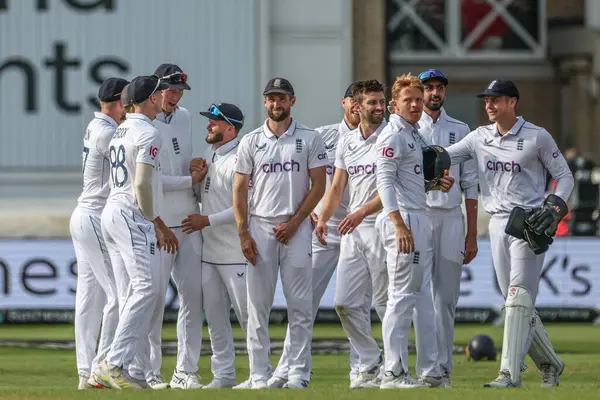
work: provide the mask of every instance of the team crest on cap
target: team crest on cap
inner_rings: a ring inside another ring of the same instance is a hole
[[[275,79],[273,85],[275,87],[280,87],[281,81],[280,79]]]
[[[498,80],[495,80],[491,82],[487,89],[491,90],[492,89],[493,89],[497,81]]]

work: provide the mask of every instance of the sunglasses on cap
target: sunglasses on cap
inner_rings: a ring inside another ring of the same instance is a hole
[[[188,78],[187,74],[186,74],[182,72],[177,72],[166,76],[163,76],[161,79],[166,82],[170,84],[176,84],[187,83]]]
[[[236,128],[232,121],[243,125],[244,121],[242,120],[238,120],[231,118],[229,118],[222,113],[219,109],[217,105],[213,104],[209,108],[208,112],[213,115],[216,116],[222,116],[232,127]]]
[[[443,81],[443,82],[447,82],[447,78],[439,71],[434,69],[430,69],[419,74],[418,78],[422,81],[428,79],[433,79],[437,78]]]

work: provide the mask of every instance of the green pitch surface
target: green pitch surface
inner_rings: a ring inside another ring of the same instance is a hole
[[[559,388],[543,390],[539,388],[540,376],[531,360],[527,360],[529,368],[523,375],[524,389],[483,389],[482,384],[496,377],[499,362],[467,362],[462,354],[455,356],[455,366],[453,374],[454,389],[420,389],[407,392],[371,390],[353,391],[348,390],[348,355],[313,355],[313,374],[310,386],[308,390],[238,391],[227,390],[182,392],[170,390],[166,392],[97,390],[79,391],[75,390],[77,383],[74,352],[70,350],[42,350],[7,348],[0,347],[0,399],[118,398],[125,399],[160,398],[178,399],[183,398],[248,399],[252,398],[329,399],[358,398],[396,399],[400,396],[408,396],[412,399],[458,399],[464,397],[471,399],[544,399],[562,399],[575,400],[600,398],[600,328],[585,325],[549,325],[548,329],[551,338],[567,365]],[[0,326],[0,340],[73,340],[72,326],[28,326],[22,327]],[[458,325],[455,344],[466,345],[471,337],[479,333],[489,334],[497,345],[501,345],[502,329],[487,325]],[[316,325],[315,338],[327,339],[344,338],[343,330],[337,325]],[[203,357],[199,365],[202,383],[208,383],[211,378],[209,357]],[[248,376],[248,360],[246,356],[237,356],[238,382]],[[163,376],[170,380],[175,362],[175,357],[165,357],[163,361]],[[282,340],[285,327],[276,325],[271,328],[272,340]],[[171,341],[175,338],[174,326],[165,326],[164,338]],[[376,337],[381,338],[380,325],[376,325],[373,330]],[[415,356],[411,355],[409,365],[414,368]],[[242,339],[241,332],[236,331],[236,337]],[[273,356],[274,364],[279,356]]]

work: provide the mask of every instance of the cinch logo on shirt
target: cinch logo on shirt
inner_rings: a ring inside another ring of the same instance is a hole
[[[368,175],[375,174],[376,170],[376,165],[377,164],[373,163],[372,164],[362,165],[357,165],[349,166],[348,169],[348,174],[351,175]]]
[[[509,172],[520,173],[522,170],[520,164],[514,161],[505,162],[497,160],[495,158],[486,162],[486,169],[497,172]]]
[[[317,157],[318,159],[319,160],[323,160],[327,158],[327,154],[325,153],[320,153],[320,155],[319,153]]]
[[[334,173],[336,168],[334,167],[336,166],[328,165],[326,167],[326,174],[332,176]]]
[[[418,164],[414,166],[414,170],[415,174],[420,175],[422,172],[422,165],[420,164]]]
[[[271,159],[268,164],[264,164],[260,167],[264,173],[268,173],[291,172],[300,172],[300,164],[294,160],[288,161],[281,163],[274,163],[272,159]]]

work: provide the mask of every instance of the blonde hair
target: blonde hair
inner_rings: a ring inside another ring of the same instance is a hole
[[[409,73],[408,74],[404,74],[397,77],[392,87],[392,99],[397,99],[400,95],[401,91],[406,88],[411,87],[418,88],[424,94],[424,87],[422,83],[418,77]]]
[[[124,109],[126,113],[134,113],[134,105],[132,104],[127,104],[129,105],[124,105]]]

